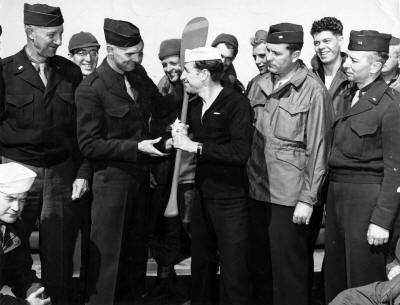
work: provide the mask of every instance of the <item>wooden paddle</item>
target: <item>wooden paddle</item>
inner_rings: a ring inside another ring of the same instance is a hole
[[[190,20],[186,25],[182,34],[181,48],[180,53],[181,66],[183,70],[184,64],[185,49],[193,49],[199,47],[205,46],[207,38],[208,30],[208,22],[206,18],[202,17],[197,17]],[[168,203],[164,213],[164,217],[173,217],[178,215],[177,192],[178,186],[178,182],[180,167],[182,150],[177,149],[175,160],[174,170],[173,175],[170,194]],[[183,101],[181,115],[181,121],[184,125],[186,123],[188,104],[188,95],[185,91]]]

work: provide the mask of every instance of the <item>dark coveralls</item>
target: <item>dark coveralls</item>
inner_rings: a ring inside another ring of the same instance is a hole
[[[147,235],[149,172],[148,156],[138,151],[138,142],[148,138],[148,125],[150,114],[154,116],[163,111],[171,104],[163,102],[156,86],[147,75],[144,69],[138,63],[134,70],[125,74],[134,91],[135,101],[127,94],[123,76],[111,69],[106,59],[97,70],[83,80],[77,91],[78,127],[78,141],[84,156],[89,159],[94,169],[93,183],[92,220],[87,279],[88,292],[90,297],[89,304],[130,304],[143,293],[146,270],[147,254]]]
[[[21,215],[29,237],[38,218],[40,219],[40,256],[42,267],[42,281],[54,304],[66,302],[72,276],[72,261],[75,231],[79,229],[74,224],[74,216],[80,213],[79,204],[74,203],[71,198],[73,182],[75,178],[87,179],[90,172],[79,151],[76,138],[76,110],[74,102],[74,92],[82,78],[81,70],[70,61],[60,56],[51,57],[47,60],[48,80],[46,88],[37,72],[31,63],[24,50],[2,60],[2,80],[4,87],[0,97],[0,144],[2,152],[2,162],[15,161],[21,163],[36,172],[37,177],[28,194],[26,207]]]
[[[192,291],[191,304],[216,304],[218,297],[216,281],[216,270],[217,266],[216,251],[219,250],[221,274],[220,279],[220,304],[248,304],[248,277],[246,255],[248,224],[248,217],[247,194],[248,184],[245,165],[250,152],[251,118],[251,110],[248,100],[230,86],[223,89],[211,106],[201,116],[203,103],[199,97],[191,102],[188,122],[192,129],[195,141],[203,144],[202,154],[197,157],[197,162],[195,185],[197,191],[193,205],[191,226],[192,246]]]
[[[366,285],[372,282],[385,280],[385,257],[387,253],[387,245],[377,246],[370,246],[367,241],[367,233],[369,224],[375,224],[388,230],[392,230],[399,204],[397,189],[400,185],[400,94],[387,86],[383,79],[380,77],[361,90],[360,99],[354,106],[350,107],[356,88],[349,89],[343,94],[338,116],[334,125],[334,137],[332,150],[329,162],[330,172],[330,179],[327,203],[325,258],[325,287],[327,303],[333,299],[339,292],[348,288]]]

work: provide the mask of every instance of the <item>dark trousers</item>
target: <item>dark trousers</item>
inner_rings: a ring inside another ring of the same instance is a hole
[[[186,222],[185,217],[187,210],[192,204],[194,193],[194,183],[178,184],[178,203],[179,215],[175,217],[165,217],[164,212],[168,202],[171,188],[169,184],[158,184],[153,191],[150,206],[149,235],[149,244],[152,256],[156,261],[159,267],[169,267],[170,271],[173,272],[173,266],[182,259],[190,256],[190,239],[188,229],[189,223]],[[164,270],[169,268],[160,268]]]
[[[39,220],[39,244],[41,267],[41,279],[46,289],[46,293],[51,297],[53,304],[69,304],[69,289],[71,288],[74,242],[74,238],[75,232],[79,229],[75,225],[74,219],[80,212],[79,205],[77,205],[71,200],[74,167],[71,158],[61,163],[47,168],[40,168],[23,164],[35,172],[37,176],[27,196],[27,201],[21,217],[26,230],[28,238]],[[6,163],[13,160],[3,157],[1,162]]]
[[[248,255],[250,284],[252,288],[252,304],[301,305],[308,305],[310,301],[313,273],[313,249],[316,237],[319,231],[322,214],[322,208],[316,206],[309,225],[297,225],[292,222],[294,207],[282,206],[254,200],[249,200],[250,219],[249,224],[249,240]]]
[[[196,193],[192,211],[191,231],[192,239],[192,261],[191,265],[192,283],[191,304],[214,304],[218,303],[218,289],[216,273],[217,271],[217,248],[220,256],[220,269],[219,304],[248,304],[248,276],[246,260],[246,254],[248,230],[248,211],[247,200],[244,198],[219,200],[203,199],[199,193]]]
[[[148,195],[149,173],[144,171],[127,172],[121,169],[113,167],[95,170],[93,181],[93,196],[91,216],[92,222],[90,237],[87,282],[89,298],[88,304],[133,304],[142,295],[144,287],[147,263],[147,232],[146,227],[148,219]]]
[[[370,246],[367,241],[367,233],[371,215],[377,201],[381,188],[380,184],[360,184],[344,183],[331,181],[329,185],[327,207],[325,249],[325,291],[327,304],[338,294],[345,289],[365,285],[377,281],[383,281],[386,279],[385,268],[385,256],[387,252],[387,245],[379,246]]]

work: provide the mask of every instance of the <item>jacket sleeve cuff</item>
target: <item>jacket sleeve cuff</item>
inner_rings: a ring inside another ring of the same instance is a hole
[[[124,154],[127,161],[136,162],[137,158],[138,150],[138,142],[136,141],[124,141],[121,148],[123,153]]]
[[[317,203],[317,199],[316,196],[312,195],[309,191],[304,191],[304,190],[300,192],[300,195],[298,201],[300,201],[307,204],[311,206],[313,206]]]

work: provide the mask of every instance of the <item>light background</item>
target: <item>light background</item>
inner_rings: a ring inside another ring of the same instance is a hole
[[[97,38],[102,46],[100,50],[100,62],[105,55],[105,44],[103,32],[103,21],[105,17],[130,21],[139,27],[145,43],[143,64],[151,78],[156,82],[161,78],[163,72],[157,56],[160,42],[165,39],[180,37],[185,24],[193,17],[202,16],[209,20],[209,28],[208,45],[221,32],[234,34],[239,39],[239,53],[234,63],[240,80],[245,84],[258,72],[251,56],[252,49],[249,42],[250,37],[259,29],[268,29],[269,25],[281,22],[291,22],[303,25],[305,33],[305,43],[303,48],[302,57],[307,66],[313,54],[312,39],[309,33],[312,22],[325,16],[334,16],[340,19],[344,25],[344,37],[343,48],[346,49],[350,30],[372,29],[400,36],[400,0],[273,0],[134,0],[43,0],[40,2],[55,6],[60,6],[65,20],[64,27],[63,44],[58,51],[58,55],[67,56],[67,47],[69,39],[73,34],[82,30],[92,32]],[[26,41],[23,24],[23,2],[36,3],[40,1],[0,0],[0,23],[4,29],[1,37],[0,56],[4,57],[14,54],[22,48]]]

